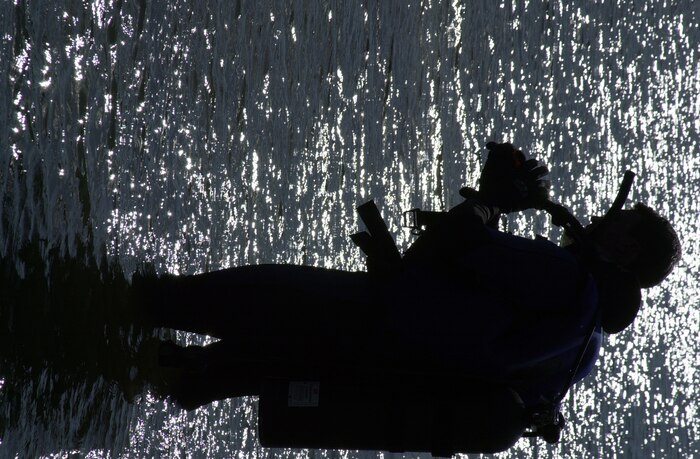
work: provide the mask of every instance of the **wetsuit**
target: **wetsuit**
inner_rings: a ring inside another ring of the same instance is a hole
[[[409,249],[398,272],[378,279],[364,272],[351,272],[299,266],[268,265],[240,267],[194,276],[167,277],[139,286],[139,294],[154,324],[221,337],[221,341],[192,353],[198,362],[186,375],[174,395],[186,409],[218,399],[259,393],[262,379],[303,367],[306,372],[333,366],[393,366],[404,369],[457,372],[508,384],[517,390],[530,407],[560,394],[596,321],[596,287],[589,273],[573,253],[544,240],[530,240],[498,232],[490,226],[498,210],[468,201],[452,210],[443,223],[430,229]],[[600,344],[600,333],[596,333],[575,379],[579,380],[591,370]]]

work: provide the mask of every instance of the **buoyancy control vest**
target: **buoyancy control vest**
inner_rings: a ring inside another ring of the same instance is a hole
[[[542,403],[542,396],[554,401],[566,385],[571,370],[577,363],[580,349],[586,344],[598,319],[598,294],[596,283],[584,264],[570,252],[542,239],[534,240],[519,237],[480,226],[480,242],[451,260],[449,276],[443,271],[412,263],[387,283],[388,331],[393,334],[394,355],[402,365],[413,364],[505,383],[523,393],[527,407]],[[589,372],[597,355],[599,340],[595,338],[578,373]]]

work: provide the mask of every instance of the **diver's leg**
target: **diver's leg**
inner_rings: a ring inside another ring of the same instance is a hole
[[[345,316],[352,316],[352,309],[368,303],[369,283],[366,273],[335,270],[303,266],[285,265],[259,265],[234,268],[191,276],[169,276],[142,282],[135,286],[136,294],[152,325],[173,328],[221,337],[241,334],[274,333],[294,329],[300,331],[340,326],[347,321]]]
[[[260,395],[265,367],[261,362],[232,359],[230,346],[224,340],[205,346],[193,346],[181,347],[169,342],[162,343],[159,353],[159,366],[180,369],[177,378],[157,388],[161,395],[169,396],[181,407],[187,410],[192,410],[217,400],[222,400],[236,397]]]

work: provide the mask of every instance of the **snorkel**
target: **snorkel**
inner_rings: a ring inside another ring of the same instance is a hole
[[[611,207],[606,214],[603,220],[612,212],[616,212],[622,209],[622,207],[626,201],[631,190],[632,185],[635,177],[635,173],[629,170],[627,170],[624,175],[621,185],[614,201]]]
[[[611,206],[592,231],[588,232],[578,220],[563,206],[559,204],[548,200],[542,208],[551,215],[553,224],[562,227],[565,231],[565,235],[586,249],[594,250],[592,240],[593,234],[610,223],[615,215],[619,213],[626,202],[636,175],[633,171],[627,170],[624,175],[622,182],[615,198]]]

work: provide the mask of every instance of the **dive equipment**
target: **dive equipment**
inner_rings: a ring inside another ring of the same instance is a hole
[[[265,380],[259,404],[259,435],[262,446],[270,447],[367,449],[397,452],[424,451],[440,457],[451,456],[456,453],[494,453],[508,449],[522,437],[540,437],[551,444],[559,441],[565,421],[560,409],[561,402],[573,383],[593,335],[598,331],[599,320],[594,320],[592,328],[584,339],[575,361],[558,396],[534,410],[526,410],[521,397],[504,382],[479,380],[449,371],[433,372],[407,368],[394,368],[389,364],[359,369],[337,366],[323,371],[311,370],[292,375],[282,372]],[[368,272],[384,277],[402,269],[402,258],[389,231],[374,202],[369,201],[356,209],[368,229],[350,236],[367,256]],[[592,244],[584,228],[566,208],[549,200],[543,209],[551,214],[555,224],[563,227],[583,244]],[[430,212],[413,209],[403,214],[403,224],[418,234],[445,219],[446,212]],[[628,194],[634,174],[627,173],[613,205],[606,216],[620,210]]]

